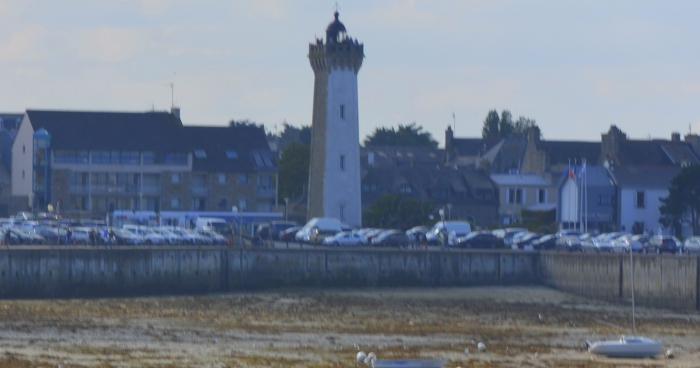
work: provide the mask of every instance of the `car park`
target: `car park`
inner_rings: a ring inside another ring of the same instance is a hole
[[[493,249],[502,248],[503,243],[501,239],[490,231],[475,231],[463,237],[457,239],[455,246],[459,248],[474,249]]]
[[[415,244],[425,243],[427,242],[426,233],[431,230],[424,226],[416,226],[406,231],[406,234],[411,242]]]
[[[522,232],[524,233],[519,233],[512,239],[511,244],[511,248],[516,250],[520,249],[521,250],[534,250],[532,243],[541,237],[541,235],[535,233],[529,232]]]
[[[366,241],[363,236],[356,232],[348,231],[343,231],[331,236],[324,239],[323,244],[333,246],[359,246],[364,245]]]
[[[397,230],[386,230],[380,234],[372,240],[372,246],[400,247],[405,246],[409,244],[409,240],[405,233],[401,231]]]
[[[296,233],[303,228],[300,226],[294,226],[282,231],[279,236],[279,240],[288,242],[290,241],[294,241]]]
[[[471,231],[471,226],[468,222],[460,221],[439,221],[426,234],[426,239],[429,244],[437,245],[454,246],[458,238],[468,235]]]
[[[700,253],[700,236],[695,236],[697,237],[691,237],[685,240],[684,244],[683,245],[683,252],[689,254],[696,254]]]
[[[557,241],[558,239],[556,234],[551,234],[549,235],[545,235],[534,240],[530,243],[535,250],[552,250],[556,249],[557,245]]]
[[[679,240],[675,237],[666,235],[656,235],[651,238],[649,243],[650,247],[650,251],[658,254],[667,253],[674,254],[682,250],[681,244]]]

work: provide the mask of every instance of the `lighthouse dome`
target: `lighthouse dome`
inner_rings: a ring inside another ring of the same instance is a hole
[[[326,30],[326,43],[338,43],[343,41],[346,37],[346,29],[343,23],[339,21],[339,13],[336,11],[334,14],[334,19],[328,26]]]

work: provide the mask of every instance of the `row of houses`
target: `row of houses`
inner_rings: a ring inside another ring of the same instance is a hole
[[[183,125],[178,108],[168,112],[105,112],[28,110],[22,114],[3,114],[0,126],[1,163],[0,174],[0,217],[24,210],[43,211],[52,210],[69,216],[101,218],[115,210],[178,211],[271,211],[277,208],[277,163],[269,148],[263,127],[250,125],[217,126]]]
[[[670,182],[684,166],[700,164],[700,136],[688,133],[683,139],[677,132],[668,139],[631,139],[615,125],[601,136],[601,141],[572,141],[544,140],[536,126],[523,134],[514,134],[495,142],[487,142],[480,138],[456,138],[451,127],[446,130],[444,149],[405,147],[364,147],[363,152],[363,205],[367,207],[384,194],[397,193],[429,201],[441,208],[449,208],[453,218],[465,218],[483,227],[504,226],[526,222],[526,216],[549,218],[557,228],[574,228],[592,231],[626,231],[638,233],[666,231],[659,222],[661,199],[667,196]]]

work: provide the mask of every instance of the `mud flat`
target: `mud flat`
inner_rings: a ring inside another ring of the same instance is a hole
[[[610,360],[592,357],[581,348],[587,338],[610,337],[630,331],[629,307],[588,300],[542,287],[465,287],[426,289],[313,290],[222,294],[213,296],[110,299],[34,300],[0,301],[0,367],[353,367],[356,350],[373,351],[381,358],[396,357],[440,358],[449,362],[448,367],[625,367],[694,366],[700,359],[700,315],[696,313],[678,313],[655,309],[638,309],[639,332],[662,340],[677,353],[674,360]],[[478,353],[475,344],[480,341],[486,342],[487,352]]]

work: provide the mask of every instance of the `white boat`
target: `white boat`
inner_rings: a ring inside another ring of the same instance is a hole
[[[375,368],[444,368],[444,362],[436,360],[377,360],[372,367]]]
[[[660,342],[646,337],[628,336],[623,336],[618,340],[614,340],[591,342],[587,343],[589,352],[595,354],[609,357],[622,358],[641,358],[654,357],[662,353],[663,348]]]

